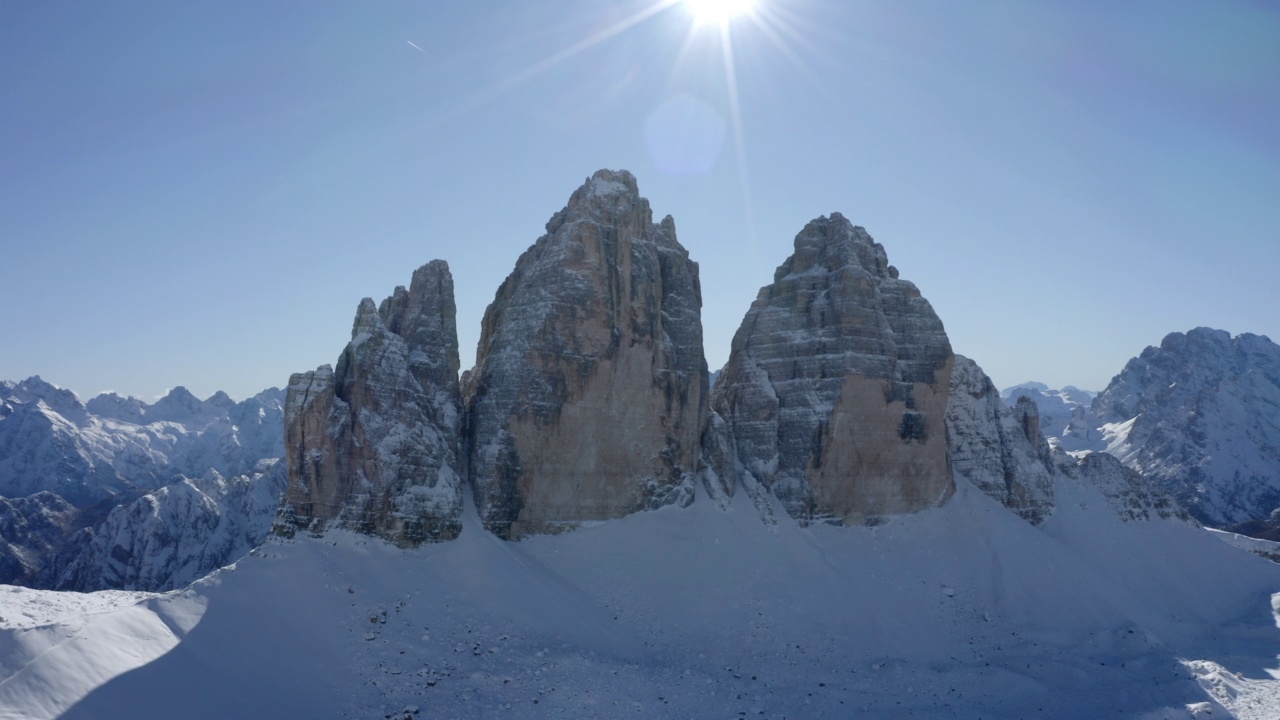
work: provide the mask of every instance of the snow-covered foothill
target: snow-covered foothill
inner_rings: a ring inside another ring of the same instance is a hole
[[[1237,533],[1207,528],[1208,532],[1227,543],[1280,564],[1280,542],[1256,538]]]
[[[1123,521],[1096,487],[1059,474],[1054,515],[1035,527],[958,477],[956,495],[944,505],[873,527],[800,526],[786,517],[766,525],[746,493],[738,493],[723,511],[703,497],[688,508],[671,507],[512,544],[483,531],[473,508],[466,511],[458,540],[406,550],[366,536],[333,531],[321,538],[274,539],[235,566],[190,589],[205,611],[197,624],[162,657],[102,684],[64,713],[66,718],[385,717],[416,706],[426,717],[819,717],[1154,718],[1191,717],[1205,709],[1256,719],[1231,705],[1243,696],[1206,691],[1207,667],[1259,697],[1280,686],[1272,676],[1280,639],[1269,597],[1280,590],[1280,568],[1177,520]],[[45,675],[70,683],[83,665],[102,678],[117,672],[99,651],[105,643],[137,640],[133,630],[83,627],[74,646],[45,662]],[[22,668],[7,666],[0,685],[21,717],[51,717]]]

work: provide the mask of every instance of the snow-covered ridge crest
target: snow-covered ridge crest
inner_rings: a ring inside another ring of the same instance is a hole
[[[273,388],[237,404],[221,392],[201,402],[182,386],[152,404],[111,394],[99,395],[85,404],[69,391],[52,386],[37,376],[18,383],[6,383],[0,395],[0,496],[14,498],[45,490],[54,492],[82,508],[126,491],[155,489],[182,475],[199,477],[211,468],[226,476],[250,472],[260,459],[282,455],[283,391]]]

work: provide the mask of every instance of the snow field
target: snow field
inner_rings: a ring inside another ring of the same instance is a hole
[[[1280,642],[1269,598],[1280,589],[1280,568],[1175,520],[1121,523],[1098,492],[1060,479],[1057,513],[1035,528],[964,483],[946,506],[872,527],[799,527],[787,520],[767,526],[742,492],[724,512],[702,497],[689,509],[670,508],[509,544],[480,531],[472,508],[458,540],[408,551],[347,533],[269,543],[238,564],[179,594],[145,601],[152,608],[199,599],[205,609],[198,623],[168,653],[108,681],[114,660],[81,647],[82,663],[98,663],[103,683],[65,713],[68,718],[370,717],[751,718],[859,717],[1116,718],[1267,717]],[[28,688],[12,695],[21,717],[53,717],[21,670],[0,683]]]

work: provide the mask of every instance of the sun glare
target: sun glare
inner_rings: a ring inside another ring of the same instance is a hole
[[[693,15],[697,23],[702,24],[724,25],[734,18],[751,12],[755,4],[754,0],[684,0],[684,5]]]

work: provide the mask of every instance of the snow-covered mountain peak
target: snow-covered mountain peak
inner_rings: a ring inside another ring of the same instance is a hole
[[[15,384],[10,382],[0,389],[0,406],[4,406],[4,410],[0,412],[0,417],[9,415],[17,404],[34,404],[39,400],[67,420],[79,425],[86,423],[88,414],[84,406],[74,392],[59,387],[45,381],[37,374]]]

